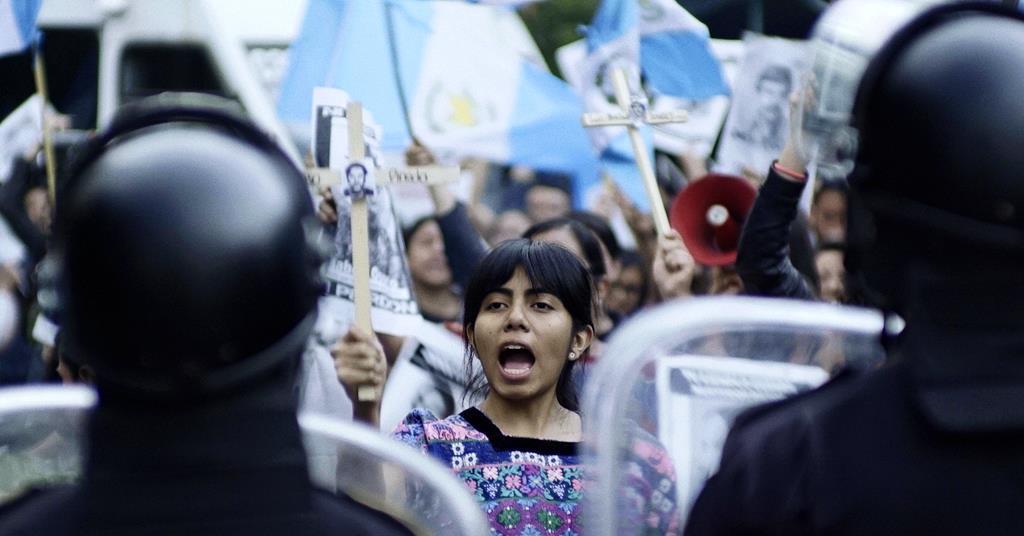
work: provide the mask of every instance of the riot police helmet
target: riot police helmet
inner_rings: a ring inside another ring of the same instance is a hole
[[[255,126],[231,101],[195,94],[166,94],[129,104],[83,149],[58,197],[55,254],[60,267],[57,288],[67,340],[73,351],[95,370],[98,387],[150,398],[189,399],[229,391],[285,367],[294,367],[314,323],[322,255],[315,242],[317,220],[303,175],[272,138]]]
[[[924,11],[893,35],[870,62],[858,87],[851,122],[860,137],[853,170],[850,175],[848,271],[861,279],[859,286],[874,302],[899,312],[910,274],[907,267],[923,267],[931,273],[982,274],[978,266],[996,267],[1007,259],[1024,260],[1024,126],[1024,110],[1019,101],[1024,92],[1024,14],[993,4],[966,3],[941,6]]]

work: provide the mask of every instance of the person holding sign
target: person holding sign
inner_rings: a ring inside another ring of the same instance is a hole
[[[392,436],[447,464],[477,497],[497,534],[578,534],[583,530],[578,515],[584,490],[584,476],[577,448],[583,434],[571,372],[586,357],[594,335],[592,323],[593,287],[588,271],[574,254],[557,245],[518,238],[499,245],[482,260],[466,291],[464,337],[468,361],[479,361],[481,370],[469,380],[473,393],[483,396],[479,405],[442,420],[425,410],[413,410],[397,428]],[[674,473],[664,451],[652,437],[635,444],[636,479],[630,482],[639,497],[637,511],[623,512],[657,533],[670,533],[676,529],[673,494],[659,495],[658,488],[674,489]],[[384,356],[369,341],[352,339],[350,363],[361,366],[364,373],[354,381],[370,381]]]

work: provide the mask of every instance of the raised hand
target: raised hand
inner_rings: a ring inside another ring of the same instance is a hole
[[[365,332],[353,324],[345,334],[331,347],[331,354],[334,361],[337,376],[353,404],[356,418],[365,421],[373,421],[378,414],[381,395],[387,377],[388,367],[383,347],[374,334]],[[373,388],[377,395],[375,401],[363,402],[359,400],[358,391],[366,386]]]
[[[670,232],[659,237],[652,268],[652,277],[662,298],[666,300],[691,295],[691,286],[696,269],[696,263],[684,245],[678,233],[674,230],[670,230]]]

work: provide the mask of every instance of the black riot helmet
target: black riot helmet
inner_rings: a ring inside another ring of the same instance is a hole
[[[192,399],[228,391],[295,363],[313,326],[319,286],[320,253],[313,239],[317,222],[303,175],[271,138],[250,123],[231,102],[203,95],[166,94],[123,107],[106,130],[85,146],[58,197],[55,251],[60,306],[69,347],[96,371],[98,386],[144,398]]]
[[[977,268],[1024,259],[1024,51],[1024,15],[993,4],[970,3],[941,6],[921,13],[892,37],[871,61],[860,82],[853,111],[853,124],[859,135],[859,147],[850,181],[848,271],[860,279],[859,284],[875,303],[898,311],[910,266],[925,266],[932,272],[985,275]]]

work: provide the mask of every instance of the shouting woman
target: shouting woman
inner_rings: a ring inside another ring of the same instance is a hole
[[[586,356],[593,337],[593,286],[587,269],[573,253],[555,244],[519,239],[502,243],[483,259],[465,292],[463,333],[468,364],[479,359],[481,373],[470,379],[480,404],[441,421],[424,410],[413,410],[392,435],[448,465],[476,497],[489,518],[494,534],[546,534],[561,535],[580,534],[579,504],[586,490],[578,449],[583,434],[572,371]],[[629,516],[653,533],[664,534],[677,531],[674,470],[663,448],[651,437],[634,442],[635,462],[629,484],[636,499],[621,515]],[[357,382],[371,382],[378,378],[375,344],[353,340],[339,365],[339,376],[352,392]]]

